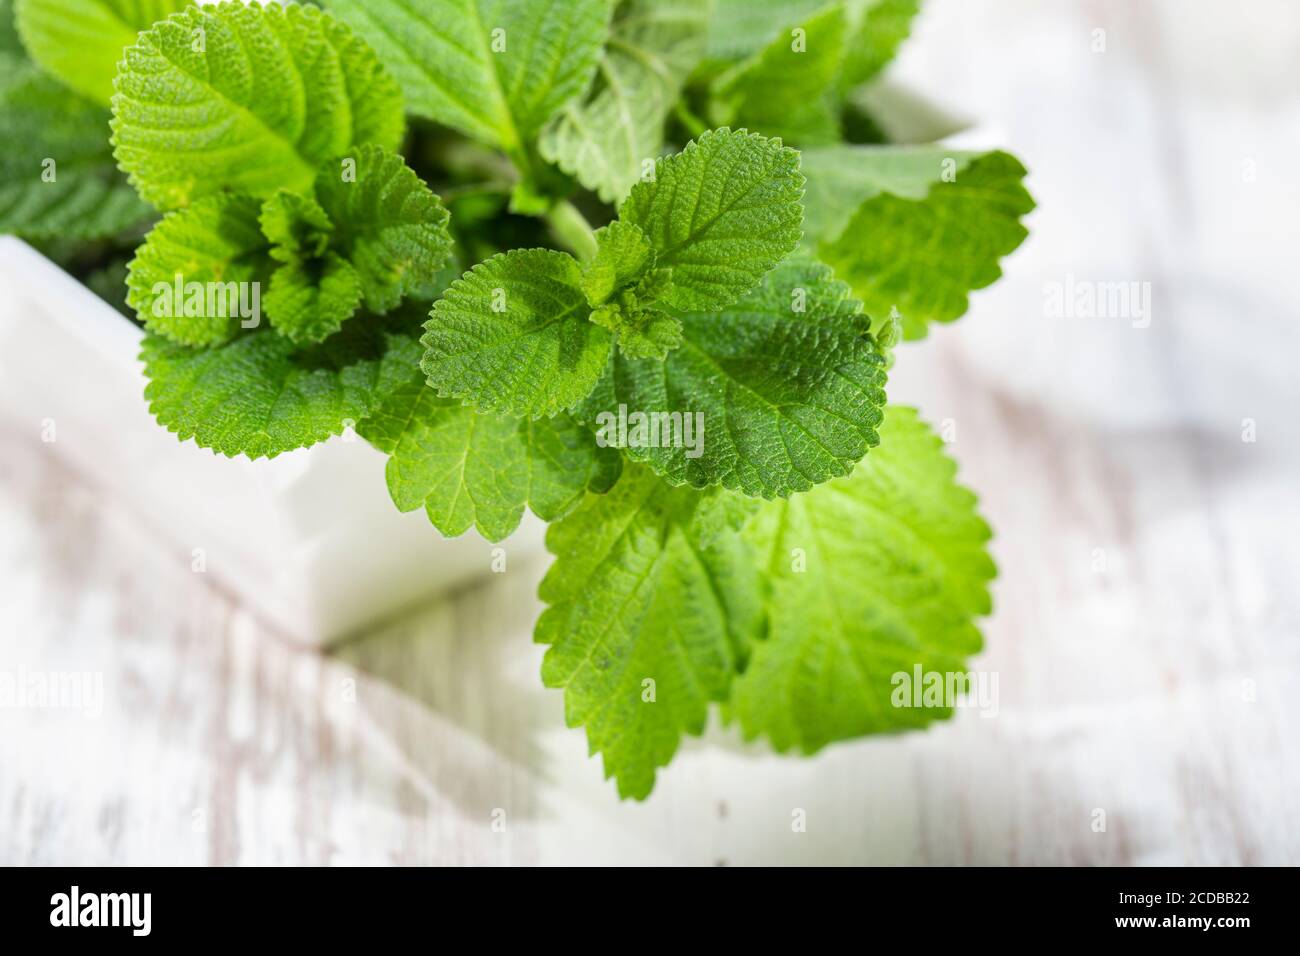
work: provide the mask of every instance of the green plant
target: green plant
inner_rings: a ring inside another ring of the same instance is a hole
[[[880,126],[858,96],[906,37],[917,0],[620,0],[329,0],[317,7],[190,6],[175,0],[15,0],[0,0],[0,137],[0,229],[29,237],[107,290],[144,325],[149,407],[163,427],[227,456],[270,457],[324,440],[350,426],[388,456],[387,486],[398,509],[423,509],[441,534],[505,538],[528,508],[552,524],[546,543],[556,557],[541,586],[545,685],[564,689],[568,723],[583,726],[622,795],[644,798],[686,734],[701,734],[713,703],[748,736],[810,753],[835,740],[926,724],[949,709],[890,707],[893,674],[914,670],[961,672],[982,643],[975,620],[990,610],[988,530],[935,435],[911,409],[885,405],[886,374],[900,342],[958,317],[1026,234],[1019,219],[1032,208],[1020,164],[1006,153],[881,144]]]

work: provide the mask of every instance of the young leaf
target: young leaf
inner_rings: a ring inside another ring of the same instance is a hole
[[[999,259],[1016,249],[1028,233],[1019,220],[1035,207],[1022,182],[1026,170],[1016,159],[1003,152],[969,153],[934,147],[878,147],[845,145],[804,151],[803,161],[809,180],[805,239],[864,302],[867,311],[880,319],[897,307],[908,339],[925,337],[928,323],[955,320],[967,311],[969,291],[986,287],[1001,275]]]
[[[795,257],[780,264],[751,294],[721,313],[680,313],[684,340],[663,362],[615,356],[610,370],[580,407],[580,418],[634,460],[646,462],[671,483],[703,487],[716,484],[751,495],[785,496],[846,473],[876,442],[884,404],[885,360],[867,332],[871,324],[845,286],[822,264]],[[627,418],[629,409],[645,418]]]
[[[265,198],[282,188],[297,192],[309,191],[321,163],[366,143],[396,149],[404,130],[400,89],[379,65],[373,52],[342,24],[313,7],[223,3],[217,7],[190,8],[144,31],[125,53],[113,100],[113,140],[117,159],[143,197],[163,209],[179,208],[202,196],[228,190]]]
[[[483,413],[437,396],[417,372],[357,427],[360,434],[390,456],[386,471],[389,492],[397,508],[404,512],[423,507],[434,526],[445,536],[456,537],[473,526],[489,541],[499,541],[515,530],[526,506],[543,520],[554,521],[570,510],[589,488],[604,492],[617,478],[620,460],[616,451],[598,448],[591,433],[565,415],[540,420],[514,419]]]
[[[561,167],[610,204],[620,201],[662,150],[664,124],[685,79],[703,53],[708,6],[696,0],[623,0],[616,10],[610,38],[602,54],[591,89],[583,100],[570,100],[543,132],[539,144],[543,156]]]
[[[920,0],[851,0],[846,7],[850,17],[849,38],[845,48],[842,83],[846,87],[863,83],[873,78],[892,60],[901,44],[909,36],[912,21],[918,12]]]
[[[795,38],[783,31],[763,49],[714,80],[712,112],[716,124],[746,126],[807,146],[835,142],[840,138],[837,104],[832,94],[836,85],[845,49],[845,13],[840,6],[830,6],[801,23]]]
[[[134,43],[139,32],[189,5],[192,0],[17,0],[14,13],[18,30],[31,57],[47,72],[74,90],[105,107],[109,105],[113,92],[113,80],[125,48]]]
[[[8,52],[0,63],[0,186],[0,233],[12,233],[31,238],[95,239],[123,231],[146,221],[153,211],[141,201],[117,169],[107,139],[109,112],[73,93],[40,72],[16,52]]]
[[[155,225],[129,265],[127,302],[148,330],[186,347],[221,344],[236,336],[241,326],[240,293],[251,306],[250,283],[259,283],[259,292],[271,275],[270,244],[259,228],[259,204],[256,199],[228,194],[207,197],[187,208],[169,213]]]
[[[879,445],[851,474],[801,495],[765,504],[744,531],[770,581],[768,636],[755,644],[746,672],[734,684],[731,707],[748,738],[765,733],[779,751],[797,747],[810,754],[830,742],[865,734],[921,726],[950,713],[948,709],[891,706],[898,672],[965,672],[965,658],[981,649],[981,637],[973,619],[991,610],[987,584],[996,573],[986,548],[990,530],[977,513],[975,496],[954,481],[956,466],[944,453],[941,440],[908,408],[889,406]]]
[[[224,345],[206,349],[190,349],[155,335],[146,336],[141,356],[149,382],[144,395],[159,423],[183,441],[193,437],[198,445],[226,456],[268,457],[320,442],[365,417],[397,384],[405,380],[419,350],[412,338],[385,332],[345,329],[332,339],[306,350],[268,329],[249,332]]]
[[[265,301],[268,318],[279,333],[300,344],[318,342],[337,331],[357,310],[362,300],[361,278],[353,265],[332,250],[315,261],[297,260],[279,266],[272,276]]]
[[[566,101],[582,92],[590,80],[607,31],[609,0],[430,0],[420,5],[404,0],[326,0],[326,5],[370,43],[401,85],[411,112],[451,127],[516,156],[521,156],[541,127]]]
[[[729,304],[754,287],[797,244],[801,234],[803,178],[797,152],[758,134],[724,128],[704,133],[680,153],[657,161],[655,179],[637,183],[621,208],[619,219],[640,227],[655,248],[657,266],[671,269],[672,285],[665,301],[675,308],[710,312]]]
[[[603,753],[605,776],[616,776],[619,796],[643,799],[652,789],[657,768],[670,762],[684,733],[699,734],[704,730],[709,702],[725,699],[751,639],[756,636],[761,603],[749,553],[738,535],[725,529],[721,511],[709,503],[710,496],[667,486],[645,468],[631,467],[607,495],[589,497],[576,510],[548,529],[547,546],[557,557],[539,588],[543,601],[550,605],[537,622],[536,641],[551,645],[542,664],[544,685],[564,689],[567,725],[585,725],[591,751]]]
[[[450,254],[451,240],[447,227],[449,215],[439,199],[401,157],[376,146],[364,146],[355,152],[355,168],[342,166],[338,161],[327,162],[316,180],[316,197],[337,231],[332,245],[356,269],[367,309],[384,313],[397,305],[403,297],[432,282]]]
[[[648,239],[642,231],[633,224],[616,221],[595,231],[597,254],[584,266],[580,284],[588,302],[593,308],[604,304],[618,291],[632,284],[652,268],[655,262],[655,255]]]
[[[421,342],[427,350],[421,366],[439,395],[458,398],[482,410],[522,417],[551,416],[576,404],[590,392],[605,368],[611,345],[610,332],[588,321],[590,309],[580,287],[581,271],[577,261],[565,253],[540,248],[506,252],[479,264],[450,287],[434,306]]]

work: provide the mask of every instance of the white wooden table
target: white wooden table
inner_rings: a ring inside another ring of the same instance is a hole
[[[103,713],[0,708],[0,863],[748,863],[1243,864],[1300,862],[1300,722],[1290,698],[1300,676],[1300,432],[1294,362],[1300,352],[1297,157],[1300,153],[1300,14],[1294,4],[1251,0],[1230,9],[1209,2],[933,0],[894,75],[967,114],[987,120],[1029,165],[1038,202],[1031,238],[965,320],[901,355],[891,394],[956,427],[953,450],[997,531],[997,607],[978,668],[999,673],[999,715],[988,720],[969,710],[927,733],[839,745],[810,760],[779,758],[719,727],[686,746],[646,804],[618,803],[580,733],[564,729],[560,696],[539,686],[540,648],[530,643],[541,567],[520,565],[323,658],[282,642],[96,488],[95,476],[73,473],[39,437],[39,417],[13,413],[0,425],[0,669],[95,670],[104,673]],[[1153,322],[1046,317],[1044,286],[1066,278],[1152,283]],[[793,810],[806,810],[807,832],[791,832]],[[1254,420],[1258,440],[1242,442],[1243,419]],[[1092,52],[1096,28],[1105,30],[1106,52]]]

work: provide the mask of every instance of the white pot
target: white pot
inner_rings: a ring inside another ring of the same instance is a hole
[[[168,540],[181,560],[216,579],[294,640],[322,645],[349,635],[409,605],[491,571],[494,547],[472,531],[456,539],[443,539],[421,511],[399,514],[388,496],[384,474],[386,456],[352,434],[269,460],[228,459],[177,439],[154,421],[142,398],[145,381],[139,360],[141,330],[35,250],[13,237],[0,237],[0,413],[84,472]],[[504,543],[510,561],[541,551],[544,525],[527,513],[519,531]]]

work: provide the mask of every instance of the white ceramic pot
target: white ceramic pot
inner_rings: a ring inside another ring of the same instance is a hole
[[[509,562],[541,551],[544,525],[527,513],[519,532],[495,547],[472,531],[456,539],[443,539],[421,511],[399,514],[388,496],[384,475],[386,457],[354,434],[268,460],[226,459],[191,442],[181,443],[152,419],[142,397],[145,381],[138,358],[142,331],[49,260],[18,239],[0,236],[0,413],[77,467],[169,542],[181,560],[210,575],[291,638],[320,646],[351,635],[408,606],[491,571],[494,547],[506,548]]]

